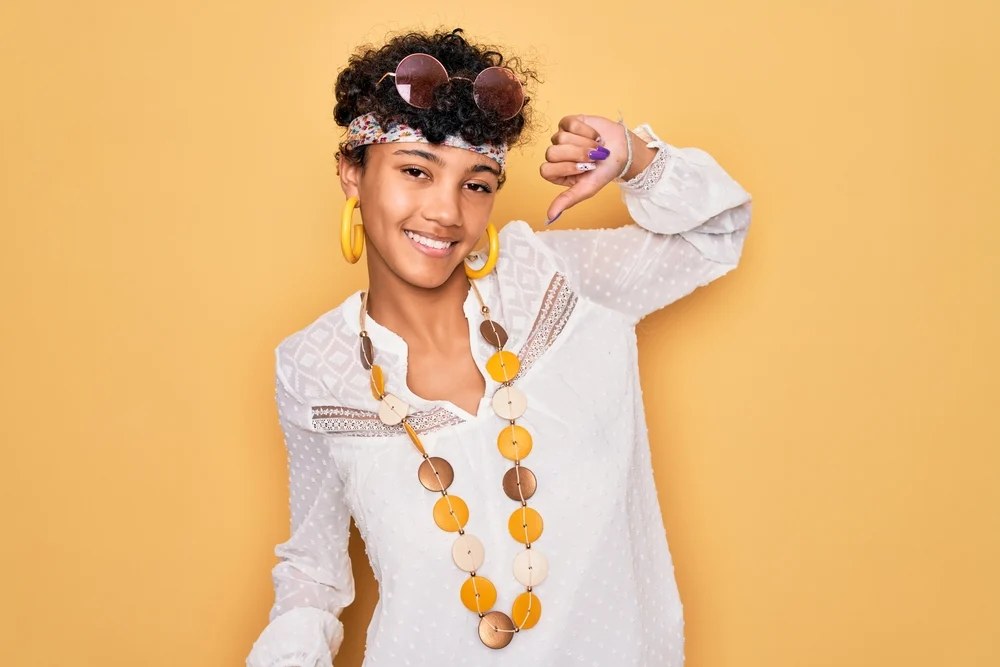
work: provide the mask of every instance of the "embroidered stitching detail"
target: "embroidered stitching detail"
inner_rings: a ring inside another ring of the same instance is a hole
[[[388,437],[406,434],[403,425],[389,426],[382,422],[375,412],[340,406],[313,406],[311,420],[314,428],[329,433],[367,437]],[[460,418],[441,407],[431,410],[418,412],[411,415],[409,421],[418,433],[429,433],[442,428],[463,422]]]
[[[518,356],[521,364],[519,372],[515,379],[519,379],[551,345],[564,328],[577,302],[577,296],[572,290],[565,276],[559,273],[555,273],[546,291],[542,304],[531,331]]]

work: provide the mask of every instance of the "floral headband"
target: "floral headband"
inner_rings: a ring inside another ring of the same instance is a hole
[[[345,145],[348,150],[358,146],[370,144],[399,142],[422,143],[430,143],[422,134],[420,130],[401,123],[393,123],[383,128],[371,112],[354,119],[348,126]],[[457,135],[450,135],[443,141],[443,145],[467,149],[491,158],[499,164],[501,172],[504,168],[507,148],[505,144],[496,145],[492,144],[474,145]]]

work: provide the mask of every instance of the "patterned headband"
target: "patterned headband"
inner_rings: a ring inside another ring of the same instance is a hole
[[[422,134],[420,130],[401,123],[389,124],[385,130],[375,118],[374,114],[369,113],[353,119],[348,127],[346,137],[346,148],[351,149],[361,145],[381,143],[403,142],[420,143],[430,143]],[[460,136],[452,135],[443,140],[443,145],[467,149],[491,158],[499,164],[502,172],[504,168],[507,148],[505,144],[493,145],[494,144],[473,145]]]

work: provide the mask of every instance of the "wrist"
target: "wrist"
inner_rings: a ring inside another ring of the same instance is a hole
[[[647,141],[629,130],[629,133],[633,148],[633,159],[631,165],[624,175],[621,176],[621,180],[626,181],[633,179],[650,165],[657,153],[657,148],[650,148],[646,146]]]

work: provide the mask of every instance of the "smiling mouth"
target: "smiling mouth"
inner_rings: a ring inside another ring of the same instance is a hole
[[[450,241],[442,239],[437,239],[404,229],[404,234],[416,245],[422,250],[429,254],[438,255],[446,254],[452,247],[458,243],[457,241]]]

